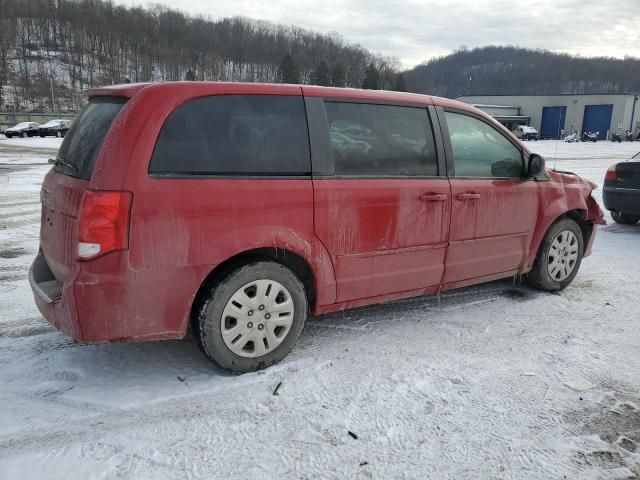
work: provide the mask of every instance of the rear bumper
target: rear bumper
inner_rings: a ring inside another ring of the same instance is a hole
[[[633,189],[614,187],[605,185],[603,189],[603,193],[602,197],[605,208],[610,211],[619,212],[631,215],[640,215],[640,189]]]
[[[43,254],[39,252],[29,270],[29,280],[36,305],[43,317],[64,334],[76,340],[82,340],[83,336],[77,316],[74,301],[74,295],[69,286],[65,286],[56,280],[47,263]]]
[[[110,254],[90,262],[83,262],[63,284],[57,281],[49,268],[43,254],[39,253],[31,266],[29,278],[36,305],[45,319],[61,332],[77,341],[90,343],[136,341],[183,338],[186,334],[193,298],[208,269],[172,269],[141,271],[128,268],[128,253],[124,251]]]

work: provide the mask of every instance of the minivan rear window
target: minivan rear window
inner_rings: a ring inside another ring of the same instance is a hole
[[[149,174],[169,176],[212,175],[237,176],[292,176],[309,175],[311,168],[308,135],[304,102],[302,96],[258,95],[220,95],[194,99],[178,107],[166,120],[159,134],[149,168]]]
[[[112,123],[126,102],[127,98],[117,97],[98,97],[91,99],[73,123],[66,136],[59,150],[54,168],[61,173],[71,176],[88,180],[91,176],[99,150]]]

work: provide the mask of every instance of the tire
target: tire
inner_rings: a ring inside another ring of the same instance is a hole
[[[290,352],[303,329],[307,314],[307,300],[304,286],[292,271],[280,264],[268,261],[257,261],[238,268],[204,292],[195,310],[194,333],[202,350],[211,361],[225,370],[241,373],[257,371],[276,364]],[[268,291],[264,302],[260,302],[259,297]]]
[[[25,132],[22,132],[21,136],[23,137],[21,138],[27,138],[28,136],[29,135]]]
[[[61,132],[59,131],[56,132],[56,137],[59,138],[63,137],[62,136]]]
[[[45,135],[44,134],[40,134],[41,139],[42,138],[45,138]]]
[[[616,223],[629,225],[632,224],[636,224],[640,218],[640,217],[626,214],[621,212],[611,212],[611,216]]]
[[[573,281],[579,269],[584,251],[584,240],[582,230],[576,222],[567,217],[558,221],[551,226],[543,238],[535,263],[527,278],[530,285],[539,289],[552,292],[563,290]]]
[[[12,135],[10,134],[5,133],[5,135],[7,139],[11,139],[12,137]]]

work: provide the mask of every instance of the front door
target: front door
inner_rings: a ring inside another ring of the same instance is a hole
[[[331,255],[334,265],[337,284],[337,302],[373,297],[392,293],[405,292],[439,285],[443,274],[448,235],[451,199],[449,181],[439,170],[431,121],[426,108],[394,105],[381,105],[332,100],[323,102],[323,120],[327,129],[328,175],[314,175],[314,216],[316,233]]]
[[[495,127],[483,119],[460,112],[446,111],[444,115],[448,132],[453,171],[449,173],[452,192],[452,211],[449,248],[443,283],[445,284],[516,271],[522,268],[535,226],[538,213],[538,187],[535,181],[526,179],[522,151]]]

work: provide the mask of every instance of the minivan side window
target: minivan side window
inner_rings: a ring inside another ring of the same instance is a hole
[[[334,175],[407,176],[438,176],[437,159],[431,125],[426,108],[327,101],[325,107],[329,128],[330,142],[334,160]]]
[[[169,115],[159,134],[149,168],[150,174],[209,175],[310,175],[311,170],[308,135],[304,103],[302,96],[250,95],[219,95],[194,99],[182,105]]]
[[[476,118],[466,115],[447,111],[445,114],[450,137],[454,164],[455,177],[479,177],[484,178],[497,177],[501,178],[522,177],[524,172],[521,151],[495,129],[486,123]]]

